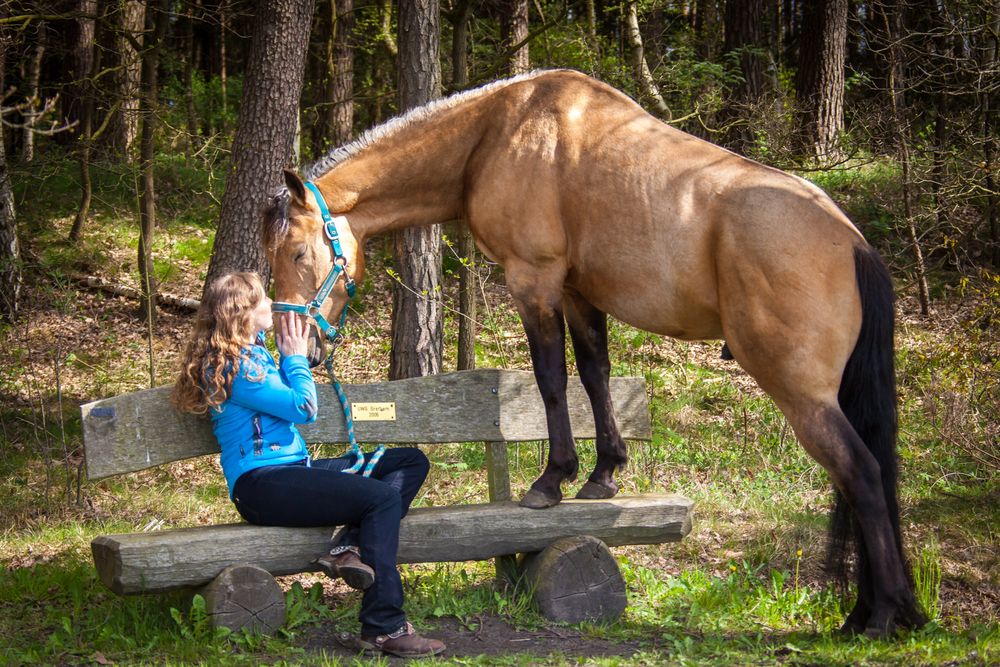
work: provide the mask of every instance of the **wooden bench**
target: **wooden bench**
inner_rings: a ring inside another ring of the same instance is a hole
[[[399,563],[464,561],[498,558],[498,572],[513,577],[515,554],[540,554],[521,559],[540,609],[551,618],[570,621],[618,616],[625,608],[624,582],[606,545],[649,544],[679,540],[690,531],[692,501],[676,495],[645,495],[597,501],[567,500],[549,510],[528,510],[511,501],[506,443],[547,439],[544,408],[531,372],[482,369],[390,382],[343,386],[355,413],[355,429],[359,442],[392,444],[486,442],[489,504],[414,508],[401,523]],[[283,595],[272,577],[315,570],[313,562],[329,542],[334,527],[312,529],[263,527],[242,523],[95,537],[91,546],[100,581],[117,594],[153,593],[202,586],[213,622],[235,628],[248,626],[270,631],[284,623]],[[81,407],[88,478],[94,480],[219,451],[208,420],[175,412],[169,404],[167,386],[93,402]],[[651,430],[644,381],[640,378],[612,378],[612,396],[623,438],[650,440]],[[320,418],[300,430],[307,443],[346,443],[348,435],[335,393],[330,385],[319,385]],[[574,434],[582,439],[595,437],[590,403],[577,377],[570,377],[568,400]],[[570,578],[559,574],[567,569],[579,572]]]

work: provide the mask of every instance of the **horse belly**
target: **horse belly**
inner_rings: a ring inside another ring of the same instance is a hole
[[[630,271],[589,271],[585,277],[571,275],[568,280],[570,286],[595,307],[625,323],[643,330],[686,340],[716,339],[722,337],[722,328],[719,314],[713,275],[705,268],[699,269],[686,262],[679,262],[654,253],[652,258],[660,260],[632,266]]]

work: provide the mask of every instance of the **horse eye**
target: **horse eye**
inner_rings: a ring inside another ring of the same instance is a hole
[[[306,248],[302,248],[295,254],[294,258],[294,262],[298,262],[303,259],[306,253]]]

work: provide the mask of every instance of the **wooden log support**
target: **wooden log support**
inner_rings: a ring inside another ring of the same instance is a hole
[[[482,560],[504,555],[540,551],[557,539],[587,533],[610,545],[645,544],[678,541],[690,531],[692,502],[680,496],[652,494],[595,501],[568,500],[546,510],[528,510],[511,502],[432,508],[414,508],[401,523],[399,563]],[[276,576],[314,570],[312,561],[326,548],[333,528],[286,528],[232,524],[219,526],[97,537],[91,546],[98,574],[105,585],[117,594],[158,592],[203,585],[232,563],[251,563]]]
[[[618,566],[608,547],[600,540],[592,536],[578,535],[557,540],[537,554],[530,554],[523,562],[525,582],[532,593],[534,603],[541,614],[550,620],[569,623],[578,623],[584,621],[607,622],[619,618],[627,606],[625,583]]]
[[[256,566],[248,564],[227,566],[202,591],[206,604],[206,611],[213,627],[226,627],[234,631],[245,629],[258,633],[273,634],[284,625],[287,616],[283,591],[270,573]]]

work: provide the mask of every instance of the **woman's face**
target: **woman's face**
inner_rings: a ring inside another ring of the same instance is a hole
[[[272,305],[272,300],[265,295],[254,309],[253,314],[254,327],[255,331],[264,331],[269,329],[273,326]]]

